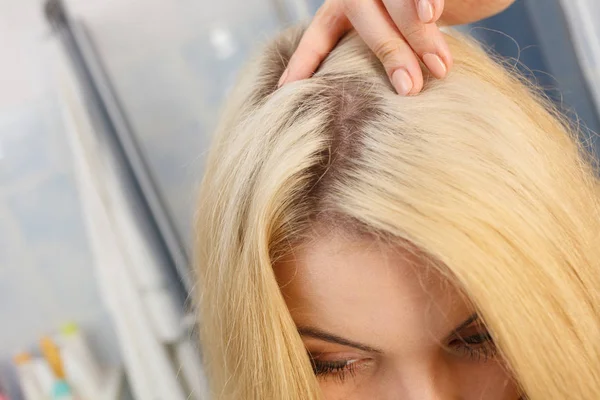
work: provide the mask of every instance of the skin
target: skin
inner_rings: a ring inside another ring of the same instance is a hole
[[[466,338],[487,332],[463,296],[437,272],[429,268],[425,257],[404,247],[395,247],[318,228],[313,240],[296,247],[292,254],[275,265],[275,272],[287,305],[310,355],[318,362],[337,362],[339,366],[351,360],[355,372],[342,375],[337,370],[328,375],[317,375],[326,400],[443,400],[515,400],[519,398],[518,390],[501,359],[490,350],[488,358],[481,356],[483,345],[471,346],[480,353],[478,357],[470,357],[464,349],[464,342],[456,337]]]
[[[307,29],[279,82],[279,86],[310,77],[344,34],[354,28],[357,32],[380,60],[397,92],[403,95],[415,95],[423,89],[423,75],[419,64],[421,60],[435,78],[444,78],[452,67],[452,57],[438,25],[456,25],[470,23],[499,13],[512,4],[515,0],[326,0]]]

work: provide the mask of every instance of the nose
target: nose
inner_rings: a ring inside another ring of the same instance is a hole
[[[460,400],[455,379],[452,378],[452,374],[449,366],[444,363],[439,363],[425,364],[421,363],[411,365],[398,371],[395,379],[395,383],[391,386],[394,393],[387,397],[392,400]]]

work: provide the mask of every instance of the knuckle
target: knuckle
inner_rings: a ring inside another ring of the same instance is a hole
[[[332,11],[331,2],[327,1],[326,1],[318,8],[316,13],[315,14],[314,19],[316,20],[320,20],[325,19],[330,15]]]
[[[339,4],[336,3],[337,0],[333,0],[331,1],[326,1],[317,11],[314,18],[314,23],[318,25],[322,29],[330,32],[335,30],[337,22],[339,22],[340,14]]]
[[[386,64],[396,57],[400,51],[401,45],[401,39],[391,39],[382,41],[375,45],[373,50],[377,58],[384,64]]]
[[[357,14],[358,13],[361,6],[361,2],[365,0],[341,0],[341,6],[343,11],[345,15],[351,18]]]
[[[402,32],[403,36],[405,37],[407,41],[412,42],[417,41],[422,41],[426,36],[426,26],[422,24],[416,24],[405,28]]]
[[[322,49],[316,48],[312,48],[308,50],[308,51],[310,58],[314,59],[323,60],[328,56],[329,52]]]

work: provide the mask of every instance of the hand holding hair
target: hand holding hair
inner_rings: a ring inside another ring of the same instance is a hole
[[[453,61],[447,45],[437,25],[438,21],[444,24],[464,24],[496,14],[512,4],[515,0],[326,0],[307,29],[279,82],[279,86],[310,77],[335,46],[340,38],[351,29],[355,29],[383,64],[386,72],[398,94],[405,95],[413,95],[419,93],[423,86],[423,76],[419,63],[420,59],[435,78],[441,79],[445,77],[452,66]]]

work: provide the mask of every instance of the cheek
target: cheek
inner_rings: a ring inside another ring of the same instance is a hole
[[[452,382],[451,387],[437,388],[442,391],[446,390],[461,400],[519,400],[518,388],[505,368],[499,362],[489,361],[485,363],[462,362],[445,365],[450,376],[445,381]],[[361,400],[384,399],[395,399],[406,391],[416,393],[423,389],[405,387],[396,379],[389,377],[396,372],[378,370],[376,374],[363,376],[359,375],[342,384],[334,379],[320,380],[320,386],[325,400]]]
[[[488,361],[483,363],[466,363],[454,366],[453,370],[455,375],[456,382],[461,386],[458,389],[462,395],[461,399],[468,400],[478,400],[482,399],[491,400],[517,400],[519,397],[518,389],[511,375],[500,361]]]
[[[378,379],[358,379],[351,383],[343,384],[333,381],[321,381],[320,385],[324,400],[364,400],[381,399],[385,398],[384,393],[388,392]]]

